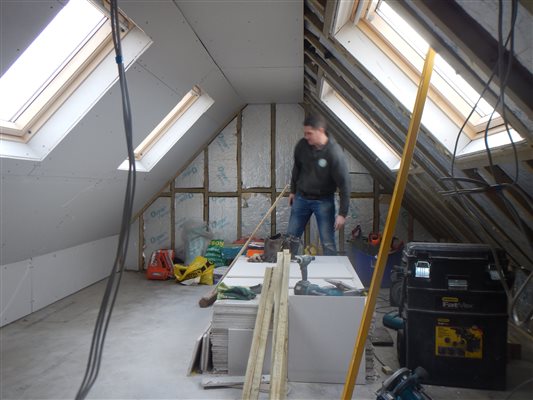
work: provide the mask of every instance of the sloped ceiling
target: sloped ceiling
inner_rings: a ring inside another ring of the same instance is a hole
[[[142,139],[193,85],[198,84],[215,100],[215,104],[149,174],[139,174],[135,206],[136,211],[181,167],[247,103],[303,103],[310,109],[318,110],[330,118],[332,134],[380,181],[384,193],[392,193],[395,177],[320,101],[317,86],[323,73],[332,78],[332,83],[368,121],[376,126],[390,146],[401,153],[410,115],[359,63],[345,52],[330,34],[334,12],[339,1],[312,0],[262,1],[178,1],[146,0],[118,2],[121,7],[153,40],[153,44],[127,73],[134,118],[134,146]],[[125,183],[125,173],[116,169],[125,156],[119,89],[115,85],[82,120],[59,146],[42,163],[0,159],[1,264],[6,264],[118,233]],[[506,249],[516,264],[532,268],[533,221],[532,136],[531,37],[517,46],[519,53],[508,94],[515,107],[508,109],[511,122],[528,141],[519,150],[519,183],[503,190],[498,187],[480,193],[458,196],[444,196],[438,192],[451,188],[440,178],[449,176],[451,156],[422,128],[413,160],[416,165],[409,179],[403,205],[438,237],[449,240],[471,242],[488,241]],[[479,89],[494,62],[496,0],[481,2],[462,1],[419,0],[393,3],[394,8],[424,31],[424,36],[437,50],[450,53],[453,66],[461,68],[470,84]],[[3,73],[16,56],[62,7],[63,1],[21,1],[0,1],[0,66]],[[512,183],[516,164],[512,153],[494,153],[495,167],[489,168],[486,158],[462,160],[455,176],[475,179],[488,183]],[[521,5],[518,18],[531,35],[531,12]],[[495,91],[489,100],[494,103]]]
[[[147,0],[143,1],[119,1],[119,7],[153,40],[153,44],[127,72],[127,76],[133,115],[133,143],[135,148],[144,138],[194,85],[200,85],[216,102],[149,173],[138,173],[134,212],[140,209],[165,183],[180,168],[247,103],[297,103],[303,100],[303,1],[273,2],[210,1],[189,2]],[[116,168],[127,157],[119,89],[116,83],[42,163],[0,158],[1,180],[0,184],[1,236],[0,264],[7,264],[119,233],[127,173]],[[2,74],[67,2],[60,0],[22,1],[0,1],[0,66]],[[272,34],[272,19],[281,23]]]
[[[519,146],[517,160],[510,150],[493,154],[494,165],[491,169],[486,156],[459,161],[454,174],[456,178],[478,180],[476,186],[458,182],[460,190],[482,185],[483,190],[459,195],[444,195],[452,188],[449,183],[451,160],[451,154],[436,143],[424,126],[420,131],[414,157],[415,167],[409,178],[403,205],[415,216],[431,227],[436,236],[450,241],[487,242],[505,248],[514,264],[531,269],[533,264],[533,211],[531,207],[533,194],[532,175],[533,161],[532,150],[532,128],[533,81],[531,73],[531,40],[532,16],[526,8],[520,6],[518,20],[522,29],[521,56],[512,66],[513,81],[508,84],[506,94],[512,101],[513,107],[506,107],[506,113],[512,124],[526,140],[526,144]],[[327,76],[328,80],[383,137],[389,144],[401,154],[409,123],[410,110],[405,109],[365,68],[338,43],[331,33],[337,1],[305,0],[304,58],[305,80],[304,98],[310,107],[328,116],[332,124],[331,129],[381,183],[385,192],[392,193],[395,176],[386,166],[374,157],[372,151],[352,134],[344,124],[320,101],[321,76]],[[437,50],[447,54],[447,58],[474,87],[480,88],[494,66],[497,50],[494,27],[486,30],[487,22],[497,20],[498,5],[496,1],[483,2],[483,8],[470,6],[472,2],[428,1],[389,2],[392,7],[420,29],[425,39]],[[491,103],[496,104],[497,88],[487,97]],[[518,165],[519,177],[515,184],[515,165]]]

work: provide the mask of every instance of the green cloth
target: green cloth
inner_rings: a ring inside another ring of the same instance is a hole
[[[222,249],[220,246],[214,245],[209,245],[206,251],[205,257],[215,265],[215,267],[220,267],[225,265],[226,264],[224,255],[223,254]]]
[[[218,294],[217,295],[217,300],[226,299],[244,300],[248,300],[255,299],[256,295],[250,288],[242,286],[229,286],[223,283],[218,284],[217,290]]]

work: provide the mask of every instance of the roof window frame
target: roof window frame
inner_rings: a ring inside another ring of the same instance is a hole
[[[41,163],[48,155],[76,126],[115,83],[118,79],[118,74],[112,37],[108,36],[110,41],[100,45],[99,50],[103,50],[101,54],[88,60],[81,66],[82,72],[68,81],[62,93],[58,93],[52,100],[53,106],[42,110],[31,129],[30,137],[23,138],[15,135],[0,134],[0,158],[36,161]],[[121,39],[124,66],[127,71],[137,60],[153,43],[152,39],[129,18],[120,11]],[[97,7],[106,16],[109,0],[86,0]]]
[[[322,77],[320,84],[320,99],[324,105],[332,111],[345,124],[352,134],[362,140],[378,159],[379,158],[391,171],[398,171],[401,160],[401,155],[396,152],[367,122],[335,88],[328,82],[326,78]],[[357,120],[361,128],[365,129],[367,134],[376,139],[383,149],[389,153],[387,155],[376,152],[378,146],[368,146],[367,141],[360,135],[358,130],[354,130],[341,111],[346,111]],[[342,110],[337,109],[338,104],[344,109]],[[388,159],[393,157],[395,162],[392,162]]]
[[[366,13],[357,21],[353,12],[350,17],[351,23],[356,23],[359,28],[415,83],[419,83],[424,58],[406,39],[397,32],[381,14],[379,8],[385,2],[381,0],[377,1],[373,0],[368,3]],[[430,83],[430,89],[428,95],[458,126],[462,126],[466,118],[472,110],[472,106],[466,98],[453,87],[452,78],[445,76],[440,69],[436,67]],[[476,111],[470,119],[463,130],[470,140],[475,140],[484,136],[486,127],[490,114],[481,115]],[[505,131],[505,125],[500,115],[493,117],[489,129],[489,135]],[[441,57],[437,54],[436,62]],[[418,64],[412,63],[415,58]]]
[[[134,150],[136,170],[142,172],[149,172],[207,111],[214,104],[214,100],[203,90],[199,86],[195,85],[192,89],[183,96],[177,104],[140,143]],[[129,162],[127,158],[118,167],[119,170],[129,170]]]
[[[102,14],[102,19],[91,34],[90,38],[79,44],[77,48],[73,49],[74,54],[62,64],[57,66],[57,71],[44,82],[41,88],[28,99],[22,109],[15,114],[15,120],[5,121],[0,119],[0,140],[13,141],[23,143],[27,143],[36,136],[40,129],[77,89],[97,67],[114,49],[111,28],[109,21],[109,0],[103,0],[103,4],[90,0],[84,0],[99,10]],[[130,32],[134,25],[126,16],[120,13],[121,30],[120,34],[122,39]]]

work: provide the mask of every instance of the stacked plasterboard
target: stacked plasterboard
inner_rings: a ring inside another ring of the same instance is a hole
[[[288,374],[289,380],[297,382],[310,382],[343,383],[354,344],[366,297],[349,297],[295,296],[293,292],[294,285],[301,279],[300,265],[291,261],[289,277],[289,353]],[[250,301],[228,300],[217,300],[214,304],[210,338],[212,347],[213,370],[217,373],[229,373],[235,375],[244,375],[255,322],[260,295]],[[328,285],[324,278],[339,280],[357,289],[362,289],[363,287],[348,258],[339,256],[330,257],[318,256],[308,267],[309,282],[322,286]],[[252,286],[262,283],[265,269],[273,263],[250,263],[242,256],[224,278],[224,283],[229,286]],[[363,358],[357,379],[358,384],[365,383],[365,361]],[[264,371],[268,371],[269,363],[268,353],[265,357]]]
[[[254,299],[246,301],[238,300],[217,300],[213,306],[213,313],[210,336],[212,348],[213,369],[215,373],[228,373],[228,353],[229,329],[253,329],[254,328],[260,295]]]

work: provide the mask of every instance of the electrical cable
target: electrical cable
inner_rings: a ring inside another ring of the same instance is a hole
[[[490,147],[488,143],[488,131],[496,109],[501,102],[502,108],[502,117],[513,149],[516,172],[512,183],[517,184],[519,174],[518,161],[516,146],[512,138],[507,120],[504,100],[504,95],[511,69],[514,52],[514,33],[517,15],[517,0],[512,0],[512,13],[510,30],[505,43],[503,43],[502,24],[503,15],[502,4],[501,0],[499,2],[498,31],[499,36],[498,41],[498,59],[492,70],[491,74],[484,87],[478,99],[458,132],[455,143],[451,163],[450,179],[456,179],[454,176],[454,168],[459,140],[464,129],[469,120],[475,111],[479,103],[490,86],[490,85],[497,72],[500,79],[500,92],[497,101],[486,125],[484,132],[484,136],[485,146],[489,160],[491,171],[494,177],[494,169]],[[503,50],[510,43],[509,59],[505,73],[503,73]],[[453,188],[457,191],[456,184]]]
[[[119,21],[119,14],[117,0],[110,0],[110,20],[119,78],[121,93],[124,124],[129,164],[121,224],[115,259],[110,272],[93,333],[85,374],[75,399],[85,399],[97,378],[100,369],[105,339],[123,273],[129,239],[130,227],[136,183],[136,172],[132,136],[132,118],[130,102],[123,61],[120,35],[121,29]]]
[[[505,195],[503,189],[514,188],[518,188],[518,194],[525,199],[527,204],[527,197],[522,190],[517,184],[519,176],[518,157],[516,147],[511,135],[506,116],[505,97],[505,92],[510,74],[514,55],[514,35],[518,9],[517,0],[512,1],[511,19],[509,33],[504,44],[503,41],[503,4],[501,0],[499,2],[498,25],[498,59],[484,88],[473,108],[460,129],[456,139],[451,167],[451,177],[444,177],[439,180],[450,180],[453,184],[453,189],[446,191],[441,191],[440,194],[446,195],[472,194],[493,191],[500,197],[512,219],[519,229],[523,237],[527,237],[526,231],[523,222],[515,208],[511,202]],[[486,151],[488,156],[491,173],[496,183],[491,185],[481,181],[465,178],[458,178],[454,176],[454,167],[459,139],[463,130],[489,86],[496,73],[497,72],[500,82],[500,92],[497,101],[486,125],[484,132],[484,138]],[[490,147],[488,144],[488,131],[496,109],[501,104],[502,110],[502,116],[509,139],[513,149],[516,173],[512,183],[501,183],[497,180]],[[478,183],[480,187],[458,189],[457,183],[462,181],[465,182]],[[504,51],[509,43],[510,50],[507,65],[504,66]],[[533,247],[530,242],[527,247],[530,254],[533,254]],[[529,254],[528,257],[532,258]]]
[[[373,355],[376,360],[383,366],[387,365],[377,356],[377,355],[374,349]]]

